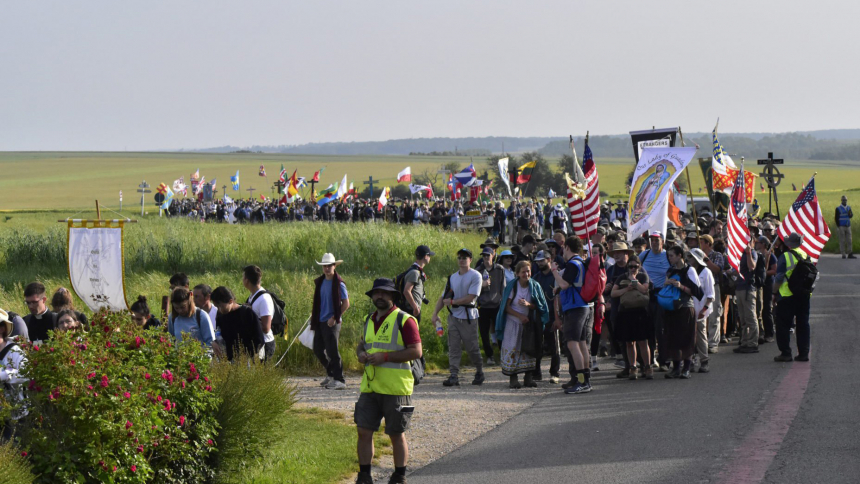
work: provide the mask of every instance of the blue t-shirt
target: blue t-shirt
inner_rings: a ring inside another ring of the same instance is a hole
[[[666,273],[670,268],[670,264],[667,257],[666,251],[664,250],[658,254],[653,252],[650,249],[642,252],[639,256],[640,261],[642,261],[642,267],[643,268],[653,284],[654,289],[661,289],[665,283]]]
[[[589,306],[584,301],[580,295],[580,291],[585,273],[583,273],[584,267],[583,260],[576,256],[566,262],[562,278],[565,282],[569,284],[568,288],[561,291],[560,296],[562,311],[567,311],[569,310]]]
[[[193,338],[199,341],[206,346],[210,346],[214,338],[214,330],[208,314],[197,307],[200,317],[200,323],[198,327],[196,314],[189,317],[177,316],[173,313],[169,322],[169,332],[176,338],[177,342],[182,342],[182,333],[187,333]]]
[[[322,283],[320,290],[320,322],[327,322],[334,314],[334,305],[332,295],[332,280],[325,279]],[[340,296],[342,301],[348,299],[348,292],[344,282],[340,283]]]

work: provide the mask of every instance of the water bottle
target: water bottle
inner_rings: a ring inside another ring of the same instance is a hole
[[[436,333],[438,337],[439,337],[443,336],[444,332],[441,322],[442,321],[438,321],[436,327]]]

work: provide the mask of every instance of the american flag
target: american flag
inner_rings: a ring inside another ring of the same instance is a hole
[[[831,232],[822,215],[817,198],[813,177],[796,199],[780,227],[778,233],[782,240],[793,232],[802,236],[803,240],[800,248],[809,255],[812,261],[816,263],[824,246],[831,236]]]
[[[572,190],[568,188],[567,197],[574,234],[583,239],[596,232],[600,214],[599,198],[598,175],[592,152],[589,147],[586,140],[583,156],[583,165],[581,169],[576,156],[575,147],[571,136],[570,143],[574,159],[574,183],[585,185],[585,200],[574,200]]]
[[[751,238],[747,222],[747,216],[743,170],[741,169],[738,173],[731,197],[731,202],[729,206],[728,223],[728,236],[727,253],[730,265],[740,274],[739,264],[746,247],[749,245]]]

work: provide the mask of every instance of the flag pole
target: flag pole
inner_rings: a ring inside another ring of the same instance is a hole
[[[688,190],[689,202],[692,206],[693,218],[694,218],[693,222],[696,230],[697,243],[700,237],[700,232],[699,228],[698,219],[694,198],[692,194],[692,190],[691,179],[689,173],[689,165],[685,169],[686,177],[688,181]],[[682,147],[685,147],[685,143],[683,138],[683,134],[680,125],[678,128],[679,135],[681,142]]]
[[[584,200],[580,198],[579,202],[580,210],[583,216],[583,219],[585,223],[586,237],[589,249],[589,254],[592,255],[592,243],[590,239],[590,235],[588,219],[584,209]],[[585,146],[587,146],[590,132],[587,130],[585,141]],[[584,179],[584,188],[586,192],[587,190],[588,183],[587,179]],[[574,158],[576,163],[576,154],[574,150]],[[599,207],[598,205],[598,210],[600,210]]]

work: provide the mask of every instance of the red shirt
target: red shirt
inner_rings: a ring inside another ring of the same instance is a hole
[[[403,341],[405,346],[420,344],[421,342],[418,326],[414,317],[407,315],[401,331]],[[391,309],[387,311],[380,317],[378,310],[371,315],[371,319],[374,325],[374,332],[378,331],[381,325],[385,320],[397,307],[393,305]]]

